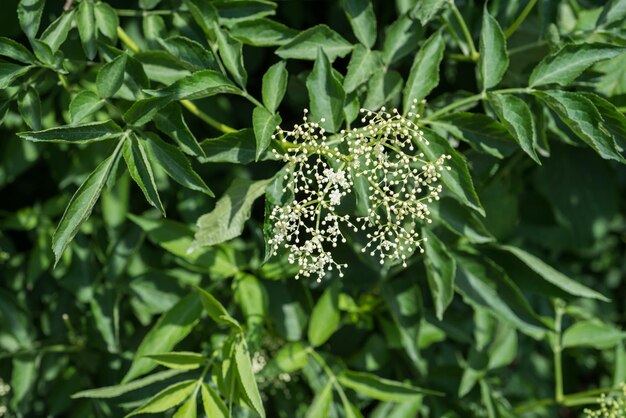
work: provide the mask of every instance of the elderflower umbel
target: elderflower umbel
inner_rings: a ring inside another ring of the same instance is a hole
[[[599,409],[595,410],[587,409],[584,410],[585,418],[626,418],[626,384],[621,384],[621,392],[617,395],[613,396],[602,394],[598,400]]]
[[[347,242],[341,228],[364,231],[368,240],[362,251],[378,258],[382,265],[387,260],[401,262],[405,267],[407,257],[417,249],[424,253],[421,243],[425,240],[418,232],[420,223],[431,223],[428,204],[439,199],[442,188],[439,181],[449,155],[441,155],[432,161],[416,148],[416,144],[429,145],[423,133],[413,121],[404,117],[395,109],[388,113],[384,107],[377,112],[361,109],[363,127],[340,132],[331,149],[324,129],[317,123],[308,120],[306,108],[302,124],[296,125],[289,132],[277,127],[279,136],[286,149],[284,155],[274,151],[277,157],[286,162],[289,169],[283,180],[286,185],[282,192],[293,192],[293,200],[284,205],[274,207],[269,216],[273,225],[272,236],[268,241],[275,255],[282,248],[287,251],[289,263],[298,264],[299,272],[295,278],[315,276],[319,282],[327,272],[337,269],[341,278],[346,265],[335,262],[331,252],[338,244]],[[344,197],[354,192],[354,184],[357,179],[365,180],[367,189],[367,215],[355,216],[337,213]],[[417,119],[419,115],[409,112],[408,117]]]

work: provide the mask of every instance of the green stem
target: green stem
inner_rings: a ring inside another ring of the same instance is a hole
[[[118,16],[125,17],[141,17],[149,15],[170,15],[175,12],[172,10],[145,10],[123,9],[114,9]]]
[[[470,57],[473,61],[477,61],[479,57],[479,54],[476,48],[473,40],[469,30],[463,17],[458,9],[455,4],[454,0],[450,0],[451,9],[455,17],[459,24],[470,49]]]
[[[206,123],[211,126],[220,131],[224,133],[236,132],[236,129],[218,121],[207,114],[203,112],[192,102],[188,100],[181,100],[180,103],[193,114]]]
[[[532,10],[537,2],[537,0],[530,0],[526,6],[510,27],[506,29],[505,33],[505,37],[508,39],[518,28]]]
[[[211,126],[224,133],[235,132],[236,129],[218,121],[200,110],[194,103],[189,100],[181,100],[180,103],[193,114],[206,123]],[[127,46],[130,50],[136,53],[140,51],[139,47],[119,25],[116,31],[121,42]],[[249,101],[251,96],[248,97]]]
[[[138,45],[133,41],[123,29],[122,27],[118,26],[117,29],[117,34],[121,42],[127,46],[132,52],[137,53],[141,50],[140,49]]]
[[[553,349],[554,357],[555,385],[555,399],[556,403],[561,404],[564,398],[563,391],[562,353],[562,320],[564,311],[564,307],[560,301],[555,301],[555,340]]]
[[[256,106],[260,107],[264,107],[264,105],[262,103],[252,96],[246,91],[244,91],[242,95],[242,96],[248,100],[253,104]]]
[[[349,402],[342,387],[339,383],[336,375],[328,365],[324,359],[311,347],[308,347],[308,352],[311,356],[322,368],[344,402]]]
[[[465,98],[457,101],[448,105],[437,111],[425,118],[421,119],[421,123],[429,123],[438,118],[438,117],[464,105],[481,100],[486,98],[485,91]],[[490,93],[503,94],[519,93],[526,94],[531,93],[534,89],[526,88],[509,88],[507,89],[494,90]]]

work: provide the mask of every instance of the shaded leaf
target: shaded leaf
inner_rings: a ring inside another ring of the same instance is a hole
[[[424,260],[429,286],[434,302],[436,315],[439,320],[443,320],[443,315],[446,309],[452,301],[454,294],[454,280],[456,272],[456,263],[442,242],[431,232],[427,229],[424,229],[424,237],[427,239],[424,244],[425,248],[425,255]]]
[[[193,156],[205,157],[204,151],[187,125],[184,119],[180,107],[176,104],[170,104],[155,116],[155,123],[158,129],[176,142],[183,152]]]
[[[126,383],[153,370],[158,364],[145,356],[149,355],[169,352],[174,346],[188,335],[194,327],[201,315],[202,307],[200,300],[196,294],[192,293],[182,299],[162,316],[146,335],[137,349],[131,365],[128,371],[121,382]]]
[[[332,393],[333,386],[331,381],[328,381],[324,386],[319,393],[317,393],[306,413],[305,418],[325,418],[329,416],[330,412],[330,407],[332,403],[333,399],[333,391]]]
[[[245,88],[247,80],[247,72],[244,65],[243,58],[243,47],[242,43],[230,36],[228,33],[221,30],[216,30],[219,52],[220,56],[225,67],[235,80],[239,86]]]
[[[129,392],[143,388],[154,383],[169,379],[182,373],[182,370],[166,370],[151,374],[143,378],[138,379],[128,383],[117,385],[82,391],[72,395],[72,399],[79,398],[86,398],[105,399],[117,397],[125,394]]]
[[[274,360],[281,370],[287,373],[292,373],[301,369],[308,363],[308,352],[303,343],[298,341],[296,342],[289,342],[282,347],[274,356]]]
[[[115,10],[107,3],[103,2],[99,2],[95,4],[94,14],[95,18],[95,23],[99,32],[105,36],[110,41],[114,42],[117,38],[117,28],[119,25],[119,19]]]
[[[73,9],[62,14],[54,21],[50,25],[43,33],[40,39],[49,46],[54,54],[67,39],[68,34],[72,27],[75,10]]]
[[[408,15],[402,15],[393,23],[387,29],[383,49],[383,60],[386,64],[390,64],[407,55],[416,48],[419,39],[422,32],[418,22],[411,20]]]
[[[35,64],[35,58],[31,52],[26,49],[23,45],[11,39],[4,37],[0,37],[0,55],[19,61],[26,64]]]
[[[214,418],[228,418],[229,414],[226,406],[222,400],[216,392],[207,384],[203,382],[201,390],[202,402],[205,414],[209,417]]]
[[[391,70],[385,72],[381,71],[376,73],[370,79],[367,86],[368,93],[364,105],[365,108],[370,109],[378,109],[388,102],[392,101],[393,98],[401,92],[403,80],[401,76],[398,72]]]
[[[373,374],[368,373],[351,371],[348,370],[341,373],[338,377],[338,381],[344,386],[377,400],[395,402],[401,402],[409,400],[416,396],[425,394],[436,395],[442,395],[438,392],[413,386],[392,380],[381,378]]]
[[[17,9],[18,20],[22,29],[27,36],[31,39],[36,37],[40,24],[42,14],[45,4],[45,0],[20,0]]]
[[[205,140],[201,142],[201,146],[207,156],[199,158],[202,163],[213,162],[221,162],[242,164],[246,164],[256,160],[256,141],[253,129],[245,129],[235,132],[227,133],[219,137]],[[270,152],[264,152],[258,160],[275,159],[274,155]]]
[[[612,325],[603,323],[595,320],[578,322],[566,329],[562,336],[562,344],[563,348],[580,347],[592,347],[601,350],[612,348],[626,338],[626,334]]]
[[[41,103],[39,95],[36,89],[32,86],[28,86],[25,91],[20,96],[18,100],[18,109],[25,123],[33,130],[41,130],[41,117],[42,119]]]

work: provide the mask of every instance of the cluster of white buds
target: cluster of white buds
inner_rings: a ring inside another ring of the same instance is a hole
[[[297,278],[315,276],[319,282],[330,270],[338,269],[340,277],[346,265],[337,263],[332,256],[332,248],[347,241],[341,228],[365,231],[368,241],[362,251],[378,257],[382,265],[386,260],[402,262],[405,267],[407,257],[418,248],[422,252],[419,224],[431,222],[428,204],[438,199],[442,189],[439,180],[449,155],[440,155],[433,161],[417,150],[416,143],[428,144],[423,133],[412,119],[417,120],[420,116],[410,111],[406,119],[395,109],[388,113],[384,107],[377,112],[361,109],[363,127],[340,131],[330,142],[319,124],[308,120],[306,109],[302,124],[296,125],[289,132],[277,127],[279,137],[286,151],[283,155],[274,150],[276,156],[288,163],[289,169],[284,178],[283,193],[292,192],[295,198],[285,205],[275,206],[270,214],[273,230],[269,242],[275,255],[283,248],[288,251],[288,261],[299,266]],[[339,213],[338,209],[344,197],[353,192],[355,181],[363,181],[367,189],[367,214],[359,217]]]
[[[622,383],[620,393],[613,395],[602,394],[597,401],[599,405],[599,409],[595,410],[589,409],[588,408],[584,410],[585,418],[622,418],[626,417],[626,384]]]

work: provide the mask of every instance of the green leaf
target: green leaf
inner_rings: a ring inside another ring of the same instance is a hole
[[[105,36],[109,41],[114,42],[117,38],[117,28],[119,25],[119,19],[115,11],[108,3],[98,2],[95,6],[94,13],[96,26],[99,32]]]
[[[382,290],[383,298],[398,330],[401,344],[408,356],[415,365],[420,361],[418,345],[419,333],[422,316],[422,297],[421,292],[416,283],[403,279],[385,282]]]
[[[28,86],[25,91],[20,96],[18,100],[18,109],[25,123],[32,129],[37,130],[41,130],[41,117],[42,119],[41,103],[39,95],[36,89],[32,86]]]
[[[486,4],[483,10],[482,26],[479,43],[479,50],[480,54],[479,61],[479,65],[482,81],[483,91],[496,86],[502,79],[508,67],[509,63],[505,36],[499,24],[495,18],[489,14]]]
[[[36,37],[40,24],[42,14],[45,4],[45,0],[20,0],[17,9],[18,20],[22,29],[29,39],[32,39]]]
[[[247,81],[247,72],[244,65],[243,58],[243,47],[242,43],[230,36],[228,33],[221,30],[216,30],[218,47],[220,56],[225,67],[239,85],[244,89]]]
[[[344,386],[354,390],[364,395],[377,400],[393,402],[402,402],[412,399],[416,396],[427,394],[432,395],[442,395],[438,392],[421,388],[388,379],[381,378],[373,374],[347,370],[338,375],[338,381]]]
[[[4,37],[0,37],[0,55],[19,61],[26,64],[34,64],[36,60],[32,53],[26,49],[23,45],[11,39]]]
[[[162,89],[148,91],[156,97],[152,97],[138,101],[125,113],[124,118],[128,123],[139,125],[145,124],[151,120],[158,111],[172,102],[185,99],[192,100],[204,98],[223,93],[238,94],[242,92],[231,81],[221,74],[213,70],[203,70],[180,79],[169,86]]]
[[[73,195],[54,233],[52,240],[52,246],[55,257],[55,265],[58,263],[64,251],[77,233],[82,225],[89,217],[99,197],[113,167],[117,161],[122,143],[119,143],[112,154],[107,159],[100,163]]]
[[[473,243],[485,243],[494,241],[494,238],[474,213],[469,211],[465,206],[450,198],[444,198],[439,201],[439,205],[431,208],[434,217],[441,221],[444,225],[462,237]]]
[[[609,0],[603,8],[601,13],[598,18],[596,26],[601,27],[608,26],[623,21],[626,17],[626,1],[622,0]]]
[[[111,61],[102,66],[98,72],[96,79],[96,86],[100,97],[104,98],[108,98],[112,96],[120,89],[123,84],[127,60],[127,54],[122,54]]]
[[[185,402],[177,411],[172,418],[197,418],[197,402],[196,397],[194,392],[194,395],[190,396]]]
[[[441,320],[446,309],[452,301],[454,294],[454,282],[456,271],[456,262],[449,253],[443,243],[428,229],[424,229],[424,236],[426,239],[424,244],[425,248],[425,253],[424,262],[430,289],[435,307],[435,311],[438,319]]]
[[[376,40],[377,28],[376,17],[374,11],[373,5],[370,0],[342,0],[342,5],[354,33],[356,37],[363,45],[369,49],[373,47]]]
[[[447,2],[444,0],[420,0],[410,12],[410,16],[415,19],[418,19],[424,27],[437,13]]]
[[[444,169],[441,173],[441,179],[449,191],[453,193],[464,204],[483,216],[485,213],[474,187],[468,166],[463,156],[456,151],[445,138],[443,138],[433,131],[425,128],[423,129],[427,142],[416,141],[416,144],[429,160],[436,160],[442,155],[449,155],[451,158],[447,160],[446,165],[450,167],[450,170]]]
[[[147,155],[142,141],[138,139],[134,133],[130,138],[124,142],[123,155],[130,174],[133,179],[141,189],[147,201],[156,208],[165,216],[165,210],[160,199],[153,172],[151,163]]]
[[[616,328],[612,325],[603,323],[597,320],[590,320],[576,323],[564,331],[562,338],[562,348],[583,347],[590,347],[602,350],[611,348],[622,341],[626,337],[625,333]]]
[[[121,129],[114,121],[110,120],[102,122],[97,122],[78,125],[57,127],[39,131],[17,133],[23,139],[35,142],[53,142],[76,143],[87,143],[116,138],[120,137],[123,133]]]
[[[80,122],[89,116],[93,116],[104,104],[104,101],[99,98],[96,94],[88,90],[83,90],[74,97],[70,103],[69,109],[71,124],[74,125]]]
[[[401,91],[403,82],[401,75],[396,71],[390,70],[385,72],[381,71],[376,73],[370,79],[367,85],[368,93],[364,105],[365,108],[370,109],[378,109],[385,104],[393,100]]]
[[[292,40],[299,32],[286,26],[281,23],[267,19],[259,19],[255,20],[238,22],[230,28],[230,35],[244,44],[261,47],[282,46]]]
[[[125,416],[125,418],[139,414],[164,412],[173,407],[180,404],[188,398],[194,390],[196,385],[198,384],[196,380],[186,380],[172,385],[158,393],[137,409]]]
[[[544,58],[533,70],[530,76],[529,85],[533,87],[554,83],[560,85],[565,86],[569,84],[575,79],[585,70],[597,62],[613,58],[625,52],[626,48],[613,45],[596,43],[585,43],[581,44],[568,44],[558,51]]]
[[[341,314],[339,308],[339,298],[340,286],[338,281],[334,281],[324,292],[316,304],[311,314],[308,330],[308,340],[313,347],[317,347],[323,344],[339,329],[341,321]]]
[[[157,135],[146,133],[149,152],[152,160],[158,163],[171,178],[178,183],[187,188],[201,192],[213,197],[213,193],[198,174],[193,170],[189,161],[177,147],[167,143],[160,139]]]
[[[117,385],[82,391],[74,394],[70,397],[73,399],[82,398],[105,399],[117,397],[125,394],[129,392],[143,388],[154,383],[169,379],[182,373],[182,370],[164,370],[133,381],[129,383]]]
[[[198,219],[197,224],[198,229],[195,235],[192,249],[204,246],[210,246],[230,240],[239,236],[243,231],[245,223],[251,215],[251,211],[254,201],[264,193],[269,180],[263,180],[257,181],[242,179],[236,179],[229,187],[226,191],[223,197],[218,200],[213,211],[203,215]]]
[[[584,92],[583,95],[593,103],[602,116],[603,120],[600,124],[614,137],[618,144],[622,149],[626,148],[626,116],[615,106],[607,100],[595,94]]]
[[[146,357],[155,361],[159,364],[171,369],[184,370],[191,370],[196,369],[205,364],[207,360],[203,355],[191,352],[170,352],[168,353],[147,355]]]
[[[0,62],[0,89],[4,89],[10,86],[13,81],[30,70],[31,67],[27,66],[23,66],[5,62]]]
[[[87,58],[92,61],[95,57],[97,52],[96,37],[96,30],[94,4],[89,1],[82,1],[79,6],[76,18],[76,23],[81,41],[83,49]]]
[[[155,116],[155,122],[158,129],[171,138],[177,143],[181,150],[189,155],[200,157],[206,157],[205,153],[193,134],[188,127],[184,119],[180,106],[176,104],[170,104]]]
[[[538,140],[538,135],[534,118],[530,109],[525,101],[513,95],[507,94],[493,94],[489,93],[488,97],[500,121],[508,130],[523,150],[536,162],[541,165],[536,149]]]
[[[215,41],[214,25],[217,21],[218,18],[217,11],[211,0],[183,0],[189,10],[194,20],[207,36],[210,41]]]
[[[203,383],[201,388],[202,402],[205,413],[207,417],[214,418],[228,418],[229,414],[226,406],[222,400],[216,392],[207,384]]]
[[[332,381],[329,380],[324,386],[319,393],[317,393],[311,405],[308,409],[305,418],[325,418],[330,416],[330,407],[332,403],[333,399],[333,386]]]
[[[256,107],[253,112],[253,124],[256,140],[256,152],[255,159],[258,160],[262,153],[267,149],[271,142],[272,136],[276,129],[280,124],[282,120],[278,114],[273,114],[264,108],[262,107]]]
[[[198,297],[194,292],[182,299],[162,316],[146,335],[137,349],[131,365],[128,371],[121,382],[126,383],[153,370],[158,364],[145,356],[155,354],[169,352],[175,345],[186,337],[191,332],[201,315],[202,306]]]
[[[255,19],[274,14],[277,6],[275,2],[263,0],[241,0],[236,2],[225,0],[218,0],[213,2],[221,21],[228,25],[243,20]]]
[[[307,78],[306,83],[311,109],[311,120],[318,122],[326,130],[332,132],[338,131],[344,119],[343,110],[345,95],[341,83],[334,75],[328,58],[320,47],[313,69]]]
[[[245,317],[249,328],[262,325],[266,316],[268,300],[266,291],[261,281],[251,274],[244,274],[236,281],[236,290],[235,297]]]
[[[404,88],[403,97],[403,108],[405,114],[411,111],[411,106],[422,101],[439,83],[439,72],[440,64],[443,58],[445,47],[442,31],[438,31],[429,38],[428,38],[416,55],[410,70],[409,77]]]
[[[262,95],[263,103],[268,110],[272,113],[275,113],[285,94],[287,88],[288,74],[285,61],[279,61],[279,62],[271,66],[264,75],[262,81]]]
[[[263,418],[265,418],[265,412],[252,368],[249,351],[245,341],[242,337],[235,345],[235,358],[234,358],[237,371],[237,378],[242,388],[254,411]]]
[[[346,93],[349,93],[353,91],[358,87],[368,81],[372,75],[382,70],[383,66],[382,55],[379,51],[372,51],[361,45],[356,45],[352,53],[351,59],[348,65],[347,73],[343,85]]]
[[[393,63],[412,52],[416,47],[422,31],[418,23],[410,19],[408,15],[402,15],[393,23],[387,28],[383,49],[383,61],[387,64]]]
[[[296,372],[306,366],[308,362],[308,350],[302,342],[297,341],[295,342],[289,342],[282,347],[274,356],[274,360],[278,366],[283,372],[290,373]]]
[[[230,315],[224,306],[212,295],[208,292],[196,286],[196,290],[200,296],[200,300],[204,309],[207,313],[215,322],[222,323],[227,325],[231,325],[235,321]]]
[[[291,59],[314,60],[318,61],[319,54],[318,49],[322,49],[328,60],[332,62],[338,57],[344,57],[352,50],[353,46],[339,34],[327,26],[322,24],[313,27],[299,33],[290,41],[276,50],[276,54],[283,59]]]
[[[523,332],[536,339],[542,338],[546,326],[540,321],[515,283],[497,266],[489,260],[468,254],[454,253],[454,257],[460,268],[456,278],[457,288],[465,299],[480,307],[487,308],[494,316],[515,326]]]
[[[593,149],[601,156],[606,159],[610,159],[622,162],[626,162],[619,152],[614,139],[598,122],[603,121],[602,116],[591,100],[580,94],[576,93],[561,91],[552,91],[538,92],[533,93],[547,104],[576,135]]]
[[[160,45],[164,47],[168,52],[179,60],[187,64],[193,71],[205,69],[210,69],[219,70],[219,67],[213,53],[206,49],[200,43],[183,36],[175,36],[164,39],[157,39]]]
[[[200,162],[204,163],[211,162],[221,162],[241,164],[247,164],[256,160],[256,141],[254,133],[252,129],[244,129],[239,131],[227,133],[219,137],[205,140],[200,144],[207,156],[199,158]],[[261,156],[260,160],[275,159],[272,153],[266,152]]]
[[[587,287],[568,277],[544,262],[539,258],[517,247],[507,245],[498,246],[499,248],[514,255],[530,268],[538,274],[545,280],[566,292],[572,295],[584,298],[590,298],[609,302],[608,298],[598,292]]]
[[[444,116],[436,121],[438,123],[443,122],[441,126],[459,139],[467,142],[474,148],[497,158],[503,158],[510,155],[515,149],[515,140],[503,125],[491,118],[485,115],[465,112],[460,112]]]
[[[68,34],[72,27],[75,10],[74,9],[64,13],[51,24],[43,33],[40,39],[49,46],[54,54],[67,39]]]

